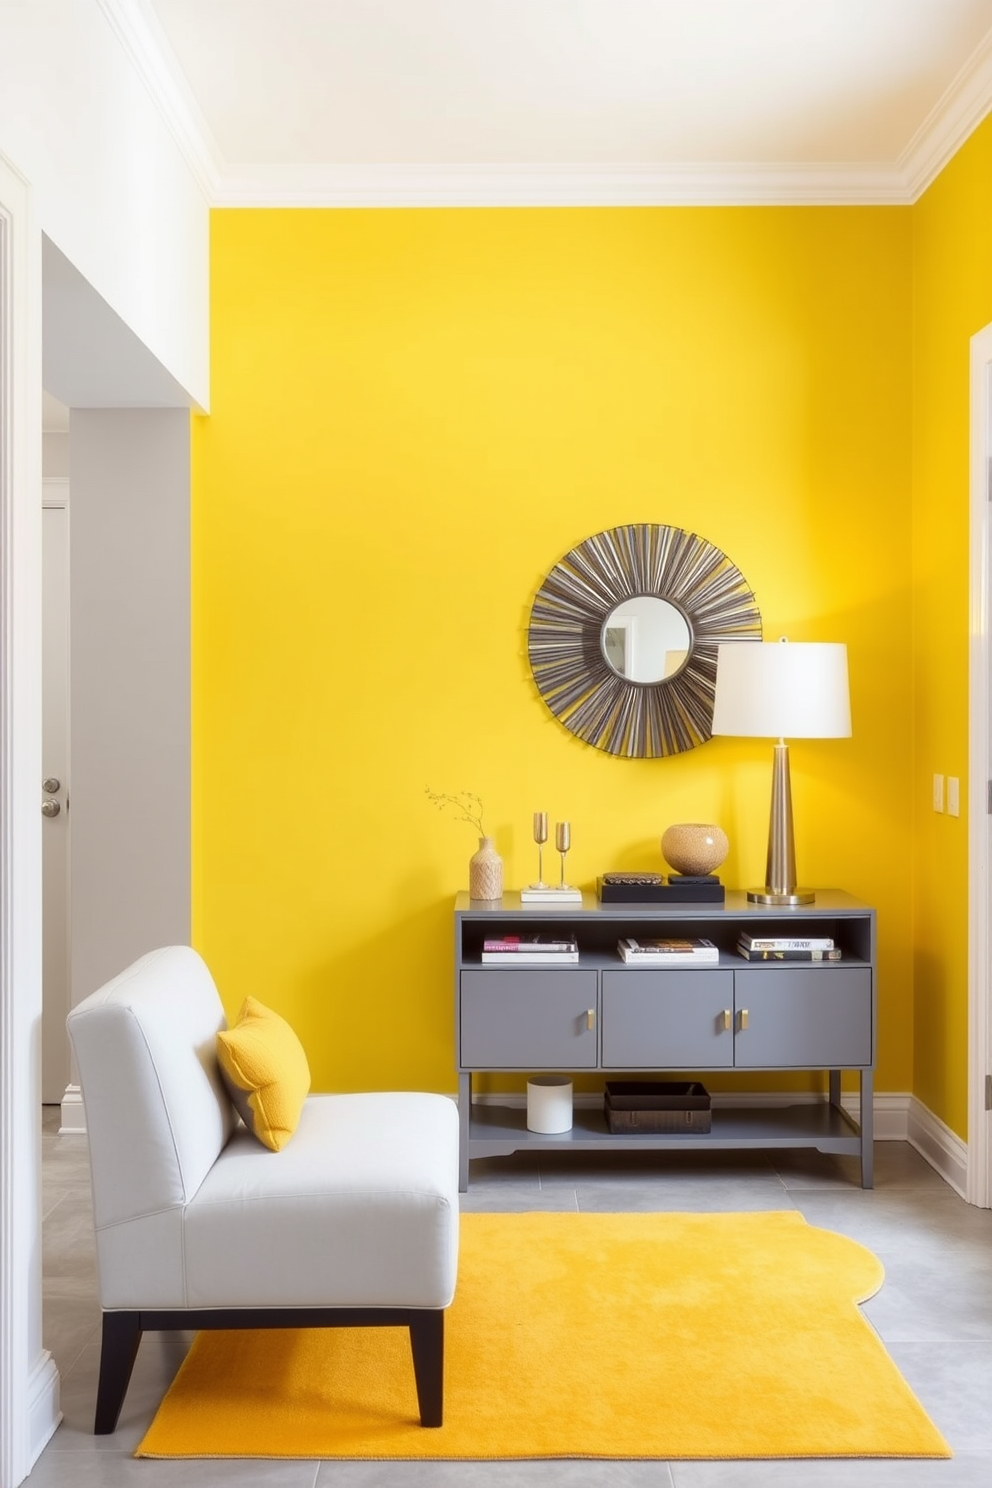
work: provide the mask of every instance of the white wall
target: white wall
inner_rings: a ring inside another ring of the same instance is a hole
[[[190,414],[181,410],[75,410],[71,411],[69,444],[72,509],[70,548],[71,885],[72,905],[70,995],[73,1005],[140,955],[158,946],[190,941],[190,527],[189,494]]]
[[[208,320],[209,216],[204,196],[97,0],[0,0],[0,150],[31,184],[36,224],[186,393],[188,401],[206,409],[209,395]],[[134,396],[109,397],[105,402],[134,403]]]

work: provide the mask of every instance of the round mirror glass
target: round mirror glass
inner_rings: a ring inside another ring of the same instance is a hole
[[[638,595],[624,601],[609,612],[602,626],[601,645],[604,658],[614,672],[628,680],[644,684],[655,684],[678,673],[686,663],[691,645],[691,633],[684,615],[676,606],[656,596]]]

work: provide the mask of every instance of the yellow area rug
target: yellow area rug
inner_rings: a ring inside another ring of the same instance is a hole
[[[582,1458],[950,1457],[950,1450],[857,1307],[883,1283],[882,1265],[868,1250],[843,1236],[808,1225],[795,1211],[756,1214],[464,1214],[458,1289],[446,1323],[444,1426],[420,1428],[407,1329],[392,1328],[200,1333],[135,1455],[157,1457],[444,1459]]]

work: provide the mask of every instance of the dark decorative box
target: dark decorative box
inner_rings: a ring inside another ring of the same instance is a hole
[[[598,893],[600,902],[606,904],[724,903],[725,891],[723,884],[714,876],[694,878],[672,875],[665,881],[654,883],[611,883],[601,876],[598,880]]]
[[[604,1110],[608,1128],[611,1133],[705,1133],[711,1131],[711,1095],[700,1082],[636,1081],[613,1081],[605,1083]]]

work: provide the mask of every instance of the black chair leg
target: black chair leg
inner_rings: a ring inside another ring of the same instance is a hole
[[[412,1313],[409,1326],[421,1424],[424,1428],[442,1426],[443,1397],[444,1310],[426,1310]]]
[[[105,1312],[103,1318],[101,1354],[94,1434],[109,1434],[115,1431],[130,1380],[142,1333],[140,1315],[137,1311]]]

